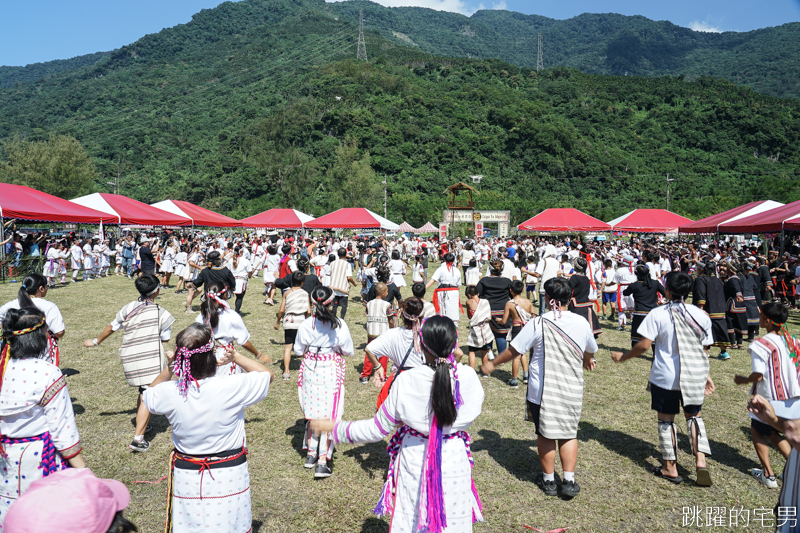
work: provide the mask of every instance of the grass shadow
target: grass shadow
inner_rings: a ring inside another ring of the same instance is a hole
[[[251,528],[252,533],[257,533],[261,531],[261,527],[263,526],[263,522],[256,520],[255,519],[252,523],[252,530]]]
[[[304,439],[306,423],[306,419],[298,419],[295,424],[287,428],[284,435],[291,436],[291,442],[292,448],[296,450],[298,454],[301,458],[305,458],[307,452],[302,448]]]
[[[388,533],[390,530],[390,524],[382,519],[375,517],[371,517],[366,519],[362,525],[361,533]]]
[[[98,413],[100,417],[101,416],[112,416],[126,414],[131,414],[135,415],[138,411],[134,408],[135,409],[130,409],[126,410],[109,412],[102,412]]]
[[[83,414],[86,411],[83,405],[76,403],[76,399],[73,397],[71,397],[70,400],[72,402],[72,406],[74,414],[77,415]]]
[[[376,470],[380,472],[379,476],[383,475],[383,473],[388,467],[388,455],[386,451],[386,444],[383,440],[373,443],[368,443],[348,450],[342,454],[353,458],[360,466],[363,471],[369,474],[370,478],[374,478]]]
[[[62,370],[62,375],[66,376],[64,377],[69,377],[75,375],[80,374],[80,371],[70,368],[66,368]]]
[[[472,452],[487,451],[490,457],[511,474],[521,481],[533,483],[535,471],[538,471],[539,460],[538,453],[532,448],[535,444],[535,439],[522,439],[504,438],[497,432],[483,428],[478,433],[481,439],[472,441],[471,448]]]

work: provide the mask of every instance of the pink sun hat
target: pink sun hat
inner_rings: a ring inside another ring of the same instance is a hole
[[[106,533],[118,511],[124,510],[130,502],[130,494],[124,484],[115,480],[98,478],[87,468],[69,468],[35,481],[10,508],[3,524],[3,533],[29,533],[45,531],[57,531],[61,533]]]

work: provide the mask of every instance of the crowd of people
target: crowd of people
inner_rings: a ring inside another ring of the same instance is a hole
[[[390,436],[388,476],[375,513],[392,515],[392,531],[469,531],[484,515],[472,474],[469,427],[481,412],[484,396],[482,383],[501,363],[512,362],[511,388],[526,384],[526,419],[534,424],[540,461],[536,483],[547,496],[577,497],[578,426],[583,404],[584,372],[594,370],[602,319],[631,334],[631,350],[610,352],[613,361],[622,362],[653,351],[649,385],[663,463],[653,474],[675,484],[685,481],[677,474],[677,416],[683,409],[700,487],[713,484],[706,460],[711,451],[701,408],[715,387],[709,372],[710,348],[724,361],[748,342],[753,373],[736,377],[736,383],[752,385],[752,440],[762,466],[751,474],[766,487],[779,487],[769,460],[769,441],[787,458],[779,505],[796,508],[800,466],[800,401],[798,343],[786,330],[790,309],[795,307],[800,269],[792,252],[781,255],[774,246],[753,247],[731,242],[631,239],[608,241],[542,236],[536,237],[460,239],[312,236],[130,233],[120,238],[104,235],[60,240],[43,235],[34,239],[45,260],[43,271],[23,277],[17,298],[0,307],[4,343],[0,363],[0,456],[16,467],[2,469],[6,489],[0,491],[0,530],[31,531],[21,514],[57,489],[95,491],[95,531],[134,531],[136,527],[120,515],[130,498],[122,485],[75,472],[86,468],[66,381],[59,368],[58,341],[66,331],[59,308],[46,298],[51,287],[114,275],[132,278],[137,297],[117,312],[97,337],[83,341],[90,350],[121,329],[120,356],[126,381],[138,390],[136,426],[130,448],[137,453],[147,452],[150,415],[165,415],[172,426],[168,531],[249,531],[252,523],[244,410],[266,398],[272,381],[271,358],[256,347],[240,310],[248,289],[276,312],[275,330],[283,329],[282,380],[295,380],[289,368],[292,356],[302,358],[297,380],[299,406],[306,420],[303,464],[317,478],[330,477],[336,443],[376,442]],[[345,417],[345,358],[356,353],[346,318],[351,303],[364,315],[368,342],[358,383],[377,386],[375,417],[349,422]],[[173,335],[174,316],[158,302],[160,293],[175,289],[186,313],[197,314],[192,325]],[[468,332],[463,352],[457,333],[463,315]],[[563,471],[559,485],[554,463],[558,453]],[[401,293],[411,276],[410,297]],[[22,380],[35,371],[39,379]]]

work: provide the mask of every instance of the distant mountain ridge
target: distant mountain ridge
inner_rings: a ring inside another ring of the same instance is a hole
[[[760,92],[779,97],[800,98],[800,22],[746,32],[703,33],[663,21],[654,21],[641,16],[626,16],[615,14],[584,14],[564,20],[503,10],[481,10],[468,17],[460,14],[415,7],[388,8],[366,0],[327,3],[322,0],[293,0],[289,2],[246,0],[241,2],[226,2],[217,7],[198,12],[189,24],[175,26],[147,36],[124,48],[141,47],[156,36],[172,35],[175,46],[158,54],[178,51],[187,44],[178,42],[190,24],[219,26],[221,19],[226,21],[216,39],[225,35],[279,22],[283,18],[310,11],[323,12],[357,22],[360,9],[364,11],[366,27],[399,44],[439,56],[482,58],[497,58],[524,67],[536,67],[538,32],[543,33],[544,67],[564,66],[575,67],[586,73],[647,76],[682,75],[692,77],[707,75],[725,78],[739,85],[747,85]],[[29,83],[48,76],[96,64],[119,51],[92,54],[20,67],[0,67],[0,88],[10,87],[17,83]]]

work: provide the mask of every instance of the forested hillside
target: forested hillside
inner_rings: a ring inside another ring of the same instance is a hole
[[[167,198],[188,200],[239,218],[273,206],[292,207],[318,215],[342,206],[361,205],[382,212],[384,176],[389,190],[388,217],[416,224],[440,219],[445,187],[472,174],[484,174],[478,207],[511,209],[514,224],[547,207],[574,206],[606,221],[635,207],[663,207],[668,173],[672,181],[670,209],[694,218],[755,199],[794,200],[800,198],[796,169],[800,160],[800,101],[769,97],[718,78],[611,76],[586,74],[566,67],[549,68],[540,72],[501,61],[436,57],[368,31],[369,64],[354,61],[357,28],[348,18],[307,0],[252,0],[201,12],[188,24],[154,34],[112,53],[106,61],[0,91],[0,139],[45,140],[56,134],[76,137],[96,163],[95,190],[111,191],[106,182],[120,175],[120,193],[151,203]],[[6,149],[0,179],[23,181]]]

